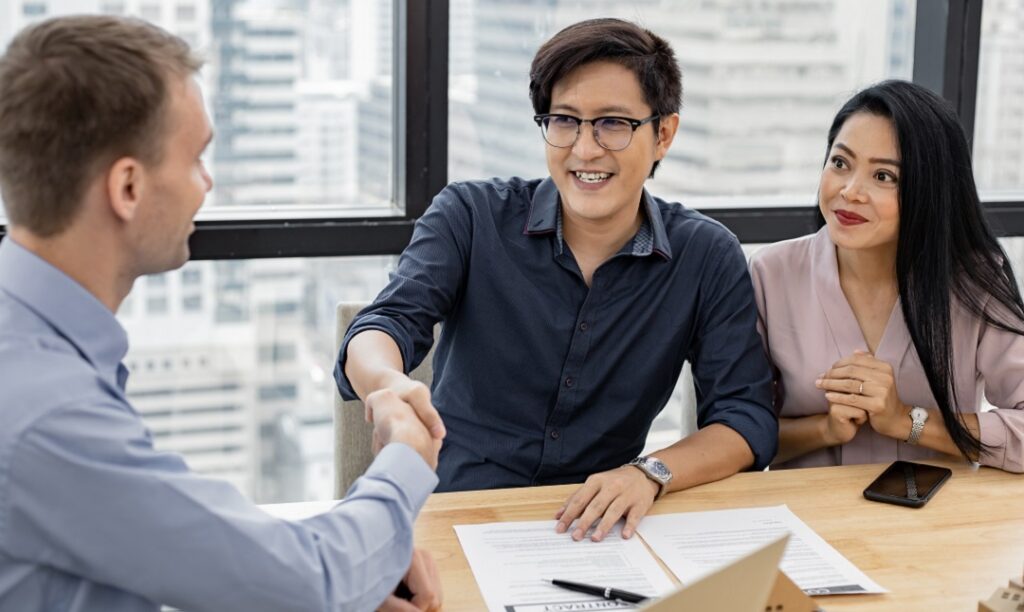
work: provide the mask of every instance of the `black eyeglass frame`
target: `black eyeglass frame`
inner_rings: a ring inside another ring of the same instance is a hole
[[[595,142],[604,149],[611,151],[620,151],[626,149],[631,144],[633,135],[642,126],[660,118],[661,114],[654,114],[642,120],[619,116],[601,116],[590,119],[585,119],[571,115],[558,113],[536,114],[533,119],[542,130],[542,135],[546,143],[557,148],[571,148],[578,141],[583,123],[591,123]],[[630,137],[626,144],[620,148],[614,149],[607,146],[598,138],[596,122],[609,119],[627,122],[631,127]],[[546,137],[547,130],[542,122],[556,117],[570,119],[576,122],[576,135],[573,141],[567,145],[554,145]]]

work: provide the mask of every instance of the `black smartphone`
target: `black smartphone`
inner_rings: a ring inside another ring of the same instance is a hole
[[[864,497],[870,500],[918,508],[925,505],[952,474],[951,470],[946,468],[900,460],[893,463],[863,491]]]

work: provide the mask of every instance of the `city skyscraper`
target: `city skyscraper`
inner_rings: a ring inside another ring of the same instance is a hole
[[[217,184],[216,203],[220,206],[285,206],[298,202],[298,125],[296,83],[300,75],[300,16],[297,10],[257,0],[211,0],[212,67],[216,92],[211,101],[214,123],[217,127],[217,141],[212,154],[212,173]]]

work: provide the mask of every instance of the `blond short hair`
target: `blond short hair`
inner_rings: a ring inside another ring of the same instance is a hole
[[[41,236],[52,236],[66,229],[76,215],[88,180],[119,157],[134,156],[148,163],[159,163],[163,143],[169,80],[173,77],[190,77],[203,66],[185,41],[156,26],[137,19],[108,16],[75,16],[50,19],[24,29],[15,37],[0,60],[0,186],[9,222]]]

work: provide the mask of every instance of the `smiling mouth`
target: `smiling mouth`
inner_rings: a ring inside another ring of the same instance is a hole
[[[597,184],[606,181],[612,177],[613,173],[601,172],[588,172],[574,171],[573,174],[577,179],[584,183],[593,184]]]

